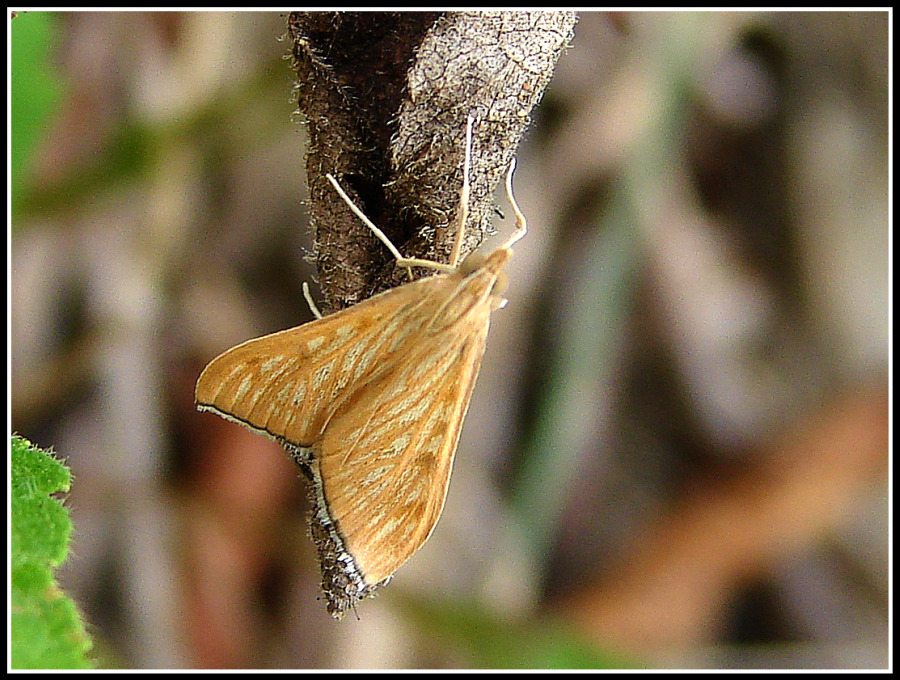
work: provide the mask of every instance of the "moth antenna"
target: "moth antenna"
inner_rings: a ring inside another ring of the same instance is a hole
[[[469,115],[467,119],[465,150],[463,169],[463,182],[460,194],[460,201],[457,216],[457,229],[449,263],[451,267],[455,268],[458,262],[464,236],[464,232],[469,210],[468,206],[470,194],[470,173],[472,142],[473,116]]]

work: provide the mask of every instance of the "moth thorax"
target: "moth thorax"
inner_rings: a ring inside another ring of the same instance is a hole
[[[464,278],[478,270],[485,262],[488,258],[488,256],[479,251],[472,251],[462,262],[457,269]],[[498,272],[491,290],[491,296],[500,296],[505,292],[507,285],[507,276],[503,270]]]

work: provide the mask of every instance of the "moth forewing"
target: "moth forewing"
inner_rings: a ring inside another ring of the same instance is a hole
[[[436,335],[425,341],[432,351],[415,351],[396,373],[385,375],[357,394],[350,408],[335,415],[315,453],[319,461],[325,494],[333,518],[339,525],[348,551],[352,554],[368,585],[374,585],[393,574],[429,537],[441,513],[460,430],[483,353],[487,330],[486,323],[481,330],[461,339]],[[347,441],[358,442],[348,459],[345,452]]]
[[[303,325],[247,341],[228,350],[212,360],[200,375],[195,390],[195,400],[200,410],[208,410],[296,447],[310,447],[320,437],[330,415],[352,392],[352,387],[369,381],[381,373],[390,371],[395,362],[403,358],[396,353],[408,336],[418,330],[403,322],[435,298],[429,291],[441,282],[435,276],[387,291],[347,309]]]

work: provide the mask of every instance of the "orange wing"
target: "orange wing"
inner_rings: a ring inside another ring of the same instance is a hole
[[[331,419],[321,442],[313,447],[313,454],[318,461],[325,500],[345,544],[368,587],[383,581],[412,556],[429,537],[442,511],[457,443],[484,351],[489,326],[490,306],[475,310],[457,330],[419,338],[403,362],[356,392]]]
[[[358,387],[392,370],[409,338],[419,328],[408,319],[428,314],[434,303],[436,290],[448,285],[448,275],[437,275],[395,288],[339,312],[303,325],[247,341],[228,350],[211,361],[200,375],[195,390],[195,399],[199,410],[208,410],[293,447],[310,447],[321,437],[330,417]]]

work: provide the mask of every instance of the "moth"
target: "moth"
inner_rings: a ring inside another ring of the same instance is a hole
[[[238,423],[282,443],[311,482],[310,533],[317,547],[328,611],[336,618],[390,580],[392,576],[428,539],[441,515],[460,432],[483,356],[492,311],[503,306],[504,268],[512,254],[511,246],[526,233],[526,220],[512,196],[513,163],[506,177],[506,191],[516,216],[516,229],[509,239],[485,257],[475,252],[458,264],[468,206],[473,119],[469,116],[455,241],[448,264],[404,257],[350,199],[333,176],[327,177],[345,202],[391,251],[399,266],[433,268],[437,274],[392,288],[353,306],[302,325],[244,342],[213,359],[200,375],[195,390],[196,407]]]

